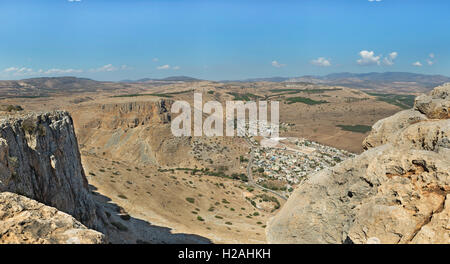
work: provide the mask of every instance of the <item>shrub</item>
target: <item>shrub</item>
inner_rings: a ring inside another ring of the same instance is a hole
[[[33,134],[36,128],[36,126],[33,120],[31,119],[27,119],[22,122],[22,127],[23,131],[31,135]]]
[[[127,221],[131,219],[131,216],[127,214],[122,214],[121,213],[120,218]]]
[[[195,199],[190,197],[188,197],[187,196],[186,201],[188,201],[188,202],[193,204],[195,201]]]
[[[128,231],[128,228],[126,226],[119,222],[111,222],[112,225],[115,226],[118,230],[126,232],[124,231]]]

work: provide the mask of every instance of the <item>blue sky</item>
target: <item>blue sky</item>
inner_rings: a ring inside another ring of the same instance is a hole
[[[226,0],[218,1],[146,0],[0,0],[0,79],[19,79],[40,76],[76,76],[115,81],[124,79],[155,78],[178,75],[186,75],[205,79],[218,80],[278,76],[295,76],[341,72],[369,72],[404,71],[421,73],[450,75],[450,20],[448,16],[450,1],[442,0],[354,0],[244,1]]]

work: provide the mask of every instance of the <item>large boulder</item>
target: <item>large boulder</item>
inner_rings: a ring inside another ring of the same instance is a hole
[[[12,193],[4,192],[0,194],[0,244],[21,244],[25,243],[40,244],[100,244],[105,243],[104,235],[99,232],[87,228],[71,216],[65,213],[59,211],[55,208],[47,206],[34,200]]]
[[[432,91],[430,95],[421,95],[416,98],[415,102],[414,109],[424,114],[431,119],[445,119],[450,118],[450,99],[449,93],[450,95],[450,83],[436,88]]]

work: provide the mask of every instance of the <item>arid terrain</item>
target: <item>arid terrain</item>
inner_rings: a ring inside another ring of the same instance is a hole
[[[375,122],[412,106],[415,93],[404,94],[365,92],[357,89],[304,82],[228,82],[224,83],[198,80],[180,81],[175,80],[134,82],[107,83],[69,78],[2,82],[4,98],[0,100],[3,118],[21,113],[66,110],[72,116],[81,155],[81,162],[95,200],[102,204],[116,231],[110,234],[111,241],[117,243],[180,243],[184,242],[205,243],[266,243],[265,223],[276,214],[303,178],[299,176],[333,166],[345,159],[363,151],[362,142]],[[174,116],[169,109],[175,100],[183,100],[193,103],[193,92],[202,93],[203,102],[214,100],[223,103],[228,100],[254,101],[263,100],[280,102],[280,136],[289,139],[278,143],[278,147],[271,149],[262,148],[258,138],[242,137],[173,137],[170,128],[170,122]],[[278,167],[266,166],[268,158]],[[275,177],[278,171],[283,171],[283,177]],[[284,160],[299,160],[291,164]],[[299,164],[310,164],[306,168]]]

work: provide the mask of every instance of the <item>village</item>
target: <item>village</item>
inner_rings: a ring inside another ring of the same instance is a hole
[[[252,146],[251,169],[254,183],[271,190],[276,191],[285,196],[289,196],[295,187],[310,174],[334,166],[338,163],[356,155],[347,151],[324,145],[303,138],[283,137],[263,138],[258,140],[254,137],[250,137],[247,133],[246,140]],[[281,123],[280,126],[282,129],[290,125]],[[272,133],[272,127],[267,126],[268,133]]]

